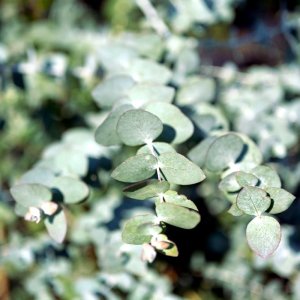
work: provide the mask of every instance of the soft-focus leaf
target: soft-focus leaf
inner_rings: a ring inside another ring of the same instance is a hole
[[[233,216],[240,216],[244,214],[243,211],[240,210],[236,204],[237,203],[233,203],[229,209],[228,212],[229,213]]]
[[[268,187],[275,187],[280,188],[281,186],[281,182],[279,177],[275,170],[268,166],[257,166],[250,172],[252,173],[260,180],[259,185],[259,186],[263,188]]]
[[[218,186],[219,188],[220,189],[225,192],[236,192],[240,190],[241,188],[241,187],[237,181],[236,174],[236,172],[233,172],[228,175],[221,180]]]
[[[235,134],[230,133],[225,135],[218,137],[211,145],[208,150],[206,157],[205,167],[210,171],[215,172],[219,172],[232,165],[235,163],[242,153],[244,145],[242,139]]]
[[[279,245],[281,237],[281,232],[280,225],[277,220],[272,217],[268,216],[258,216],[253,219],[248,225],[246,231],[247,240],[250,247],[256,254],[264,258],[266,258],[271,255],[272,255]]]
[[[141,107],[146,104],[152,102],[166,102],[171,103],[173,99],[175,92],[174,88],[162,85],[147,83],[142,83],[134,86],[128,91],[127,96],[130,100],[131,103],[136,107]]]
[[[191,121],[175,106],[169,103],[161,102],[154,102],[147,105],[145,109],[150,112],[157,116],[162,122],[164,126],[163,132],[160,137],[162,140],[170,142],[176,144],[182,143],[191,137],[194,131],[194,127]]]
[[[100,144],[105,146],[109,146],[114,145],[122,143],[121,142],[120,138],[117,132],[117,124],[121,115],[133,107],[129,105],[124,104],[126,105],[121,105],[116,107],[107,117],[104,121],[96,130],[95,134],[95,138],[96,142]]]
[[[117,75],[107,79],[102,82],[93,90],[92,94],[94,99],[98,105],[102,108],[109,108],[113,106],[117,101],[124,97],[126,93],[135,83],[133,79],[129,76],[125,75]]]
[[[150,60],[146,59],[134,59],[129,66],[127,70],[134,80],[138,82],[149,83],[166,84],[171,78],[171,71],[166,67],[160,64]]]
[[[20,185],[16,185],[10,189],[12,195],[16,202],[25,207],[38,207],[43,203],[52,199],[52,194],[50,190],[46,187],[40,184],[22,184]]]
[[[84,182],[74,178],[69,177],[65,177],[61,176],[63,177],[55,177],[52,182],[52,187],[59,190],[62,194],[64,203],[70,203],[68,204],[76,203],[82,201],[88,197],[89,193],[89,189],[87,185]]]
[[[34,168],[28,171],[24,174],[22,176],[18,183],[23,184],[30,184],[34,183],[35,184],[39,184],[43,185],[50,186],[52,181],[55,176],[54,172],[50,169],[46,168],[41,168],[37,167],[39,168]]]
[[[283,189],[274,187],[268,187],[264,189],[269,195],[272,200],[272,202],[271,209],[267,212],[274,214],[280,213],[288,209],[296,197]]]
[[[67,223],[65,214],[63,209],[61,207],[58,212],[55,214],[46,218],[44,222],[47,229],[48,233],[52,239],[59,243],[62,243],[66,235],[67,229]]]
[[[216,137],[208,137],[202,141],[188,152],[188,157],[196,164],[201,167],[204,167],[206,159],[206,156],[209,148],[216,139]]]
[[[207,102],[212,100],[214,96],[215,92],[215,83],[213,79],[207,77],[193,76],[186,81],[181,87],[178,92],[176,99],[176,103],[179,105],[187,105],[194,104],[198,102]]]

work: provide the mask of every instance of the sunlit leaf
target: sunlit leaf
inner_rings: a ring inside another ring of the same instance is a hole
[[[169,152],[167,152],[160,155],[158,159],[159,159],[159,165],[163,175],[168,182],[180,185],[188,185],[197,183],[202,181],[206,178],[203,172],[199,167],[183,156],[181,154]]]
[[[150,112],[157,116],[163,122],[164,128],[160,138],[164,141],[170,142],[176,144],[182,143],[191,137],[194,131],[194,127],[191,121],[175,106],[169,103],[161,102],[154,102],[147,105],[145,109]]]
[[[137,109],[139,110],[130,110],[121,115],[117,124],[117,132],[120,138],[124,144],[131,146],[136,146],[145,144],[154,140],[160,135],[163,129],[162,123],[158,117],[146,111]]]
[[[117,124],[121,115],[133,107],[129,105],[124,104],[126,105],[121,105],[116,107],[107,117],[104,121],[96,130],[95,134],[95,138],[96,142],[100,144],[105,146],[109,146],[114,145],[122,143],[121,142],[120,138],[117,132]]]
[[[244,145],[242,139],[235,134],[230,133],[219,137],[210,145],[206,157],[205,167],[210,171],[215,172],[219,172],[232,165],[236,162],[242,153]]]

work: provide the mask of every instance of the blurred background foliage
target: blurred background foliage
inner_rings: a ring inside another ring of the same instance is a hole
[[[149,26],[135,0],[81,1],[77,0],[53,1],[0,0],[0,7],[0,256],[0,299],[138,299],[300,299],[300,270],[299,199],[295,200],[291,208],[278,216],[284,227],[281,244],[275,255],[265,261],[253,256],[247,247],[244,235],[245,220],[235,220],[229,215],[213,180],[204,182],[197,190],[183,191],[196,202],[203,217],[200,226],[190,231],[170,230],[169,235],[177,242],[181,255],[177,258],[159,257],[151,267],[140,261],[139,248],[122,244],[119,228],[125,218],[139,211],[148,211],[151,207],[138,207],[136,202],[122,199],[120,186],[109,179],[111,167],[110,154],[92,144],[93,131],[105,115],[91,96],[92,91],[104,76],[105,67],[99,63],[105,54],[99,50],[107,40],[119,39],[122,43],[133,45],[143,55],[158,60],[162,59],[165,48],[154,40],[152,46],[137,33],[149,31]],[[199,110],[205,117],[197,124],[197,118],[192,119],[201,129],[202,138],[215,125],[245,133],[257,143],[265,159],[281,174],[284,187],[300,198],[300,7],[298,1],[194,0],[154,0],[153,5],[178,39],[173,44],[182,43],[194,52],[178,57],[176,51],[167,60],[174,71],[178,90],[176,101],[181,106],[195,102],[199,94],[204,95]],[[8,190],[24,172],[30,169],[51,143],[63,145],[75,135],[78,127],[86,129],[85,141],[92,170],[83,176],[92,189],[91,195],[86,203],[68,207],[69,234],[66,243],[58,245],[47,236],[42,226],[25,222],[15,215],[12,200]],[[190,68],[187,72],[199,74],[194,78],[183,73],[182,68]],[[195,140],[184,146],[194,147]],[[96,152],[100,160],[92,159]]]

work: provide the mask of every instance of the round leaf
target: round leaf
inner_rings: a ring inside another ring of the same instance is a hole
[[[134,86],[128,91],[127,95],[132,103],[135,107],[140,107],[150,102],[155,102],[159,101],[164,102],[168,102],[168,103],[172,102],[175,92],[174,88],[162,85],[146,83],[142,83],[144,84],[138,84]]]
[[[130,76],[126,75],[118,75],[111,78],[109,78],[100,83],[97,87],[93,90],[92,95],[95,101],[101,108],[104,107],[111,107],[119,100],[123,97],[125,96],[126,91],[130,89],[135,83],[133,79]]]
[[[185,141],[190,138],[194,131],[194,127],[192,122],[175,106],[171,104],[163,102],[153,102],[146,106],[146,110],[152,113],[158,117],[163,122],[164,128],[161,137],[164,141],[171,142],[175,144],[183,143]]]
[[[239,193],[237,199],[237,204],[238,208],[247,214],[252,215],[258,216],[260,215],[268,209],[271,205],[271,200],[267,195],[267,193],[263,190],[257,187],[255,187],[245,186]]]
[[[243,187],[246,186],[256,186],[259,181],[259,180],[255,175],[241,171],[237,172],[236,173],[236,179],[239,185]]]
[[[166,180],[172,183],[180,185],[187,185],[194,184],[200,182],[206,178],[203,172],[199,167],[183,156],[177,153],[168,152],[160,155],[158,158],[161,171]]]
[[[244,144],[241,138],[234,134],[230,133],[219,137],[213,142],[209,148],[207,153],[205,166],[209,171],[214,172],[219,172],[223,170],[236,162],[241,155],[243,150]]]
[[[281,186],[281,181],[276,171],[271,168],[272,167],[266,166],[257,166],[259,167],[255,167],[251,172],[252,173],[260,180],[260,182],[259,186],[263,188],[266,187],[275,187],[280,188]]]
[[[62,243],[66,235],[67,229],[67,223],[65,214],[63,209],[61,208],[57,213],[46,218],[44,222],[47,229],[48,233],[52,239],[59,243]]]
[[[25,207],[38,207],[43,203],[52,199],[52,194],[50,190],[46,187],[40,184],[20,184],[22,185],[17,185],[11,188],[10,191],[12,195],[16,202]]]
[[[237,207],[236,203],[233,203],[229,209],[228,208],[228,213],[229,213],[234,216],[239,216],[243,215],[243,212]]]
[[[129,197],[134,199],[143,200],[155,197],[162,193],[166,192],[169,188],[170,186],[168,182],[166,181],[159,181],[155,179],[151,179],[149,180],[137,183],[127,187],[123,190],[124,194]]]
[[[140,215],[133,218],[127,221],[122,231],[122,239],[125,243],[132,244],[140,245],[145,243],[149,243],[153,234],[149,234],[149,227],[153,226],[153,228],[157,228],[157,223],[156,225],[157,217],[153,215],[148,214],[146,215]],[[154,229],[157,235],[157,229]],[[160,233],[162,229],[160,227]]]
[[[161,133],[163,129],[163,125],[159,118],[152,114],[143,110],[130,110],[122,114],[117,124],[117,131],[120,138],[124,144],[131,146],[136,146],[145,144],[152,141],[158,137]]]
[[[207,77],[201,76],[194,76],[189,78],[188,78],[180,88],[177,95],[176,99],[176,103],[180,105],[186,105],[193,104],[197,102],[208,102],[212,100],[215,94],[215,83],[213,79]]]
[[[200,216],[198,212],[192,209],[180,206],[170,203],[163,202],[161,203],[157,203],[156,206],[156,212],[160,220],[166,223],[180,228],[187,229],[191,229],[195,227],[200,221]]]
[[[154,61],[146,59],[134,59],[129,66],[128,71],[131,76],[138,82],[144,82],[162,84],[166,84],[171,78],[172,74],[170,70],[164,66]]]
[[[279,245],[281,238],[281,232],[280,225],[277,220],[272,217],[268,216],[260,216],[254,218],[248,225],[246,231],[246,235],[250,248],[258,255],[264,258],[266,258],[271,255],[272,255]]]
[[[195,204],[190,200],[188,200],[186,196],[182,195],[177,195],[179,194],[175,191],[170,190],[166,192],[165,192],[163,196],[165,202],[170,203],[192,209],[198,211],[198,210]]]
[[[296,197],[283,189],[274,187],[268,187],[264,190],[268,193],[272,200],[271,210],[267,211],[270,213],[275,214],[280,213],[288,209]]]
[[[89,194],[89,190],[87,185],[83,182],[77,179],[69,177],[55,177],[52,182],[52,187],[53,187],[59,190],[62,194],[64,203],[76,203],[81,201],[87,198]]]
[[[153,176],[156,171],[157,159],[153,155],[149,154],[141,154],[129,158],[126,160],[113,171],[111,175],[116,180],[124,182],[134,182],[141,181],[147,179],[152,176]]]
[[[30,170],[24,174],[22,176],[18,183],[21,184],[29,184],[27,183],[34,184],[32,183],[39,184],[49,186],[55,176],[54,172],[51,170],[47,168],[39,167],[37,167]]]
[[[225,192],[229,192],[231,193],[239,191],[241,188],[242,187],[238,184],[236,176],[236,172],[232,172],[234,173],[231,173],[222,179],[219,184],[219,189]]]
[[[125,111],[127,111],[133,107],[130,105],[119,105],[121,106],[116,107],[107,117],[104,121],[96,130],[95,135],[95,139],[97,143],[105,146],[109,146],[114,145],[122,143],[121,142],[119,135],[117,133],[117,124],[120,117]]]
[[[201,167],[205,166],[206,156],[209,148],[216,139],[216,137],[208,137],[202,141],[197,145],[193,148],[191,149],[187,156],[190,159],[196,164]]]

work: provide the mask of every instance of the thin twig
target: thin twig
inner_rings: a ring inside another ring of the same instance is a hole
[[[167,38],[171,34],[169,29],[162,19],[160,17],[157,12],[157,11],[149,0],[136,0],[136,2],[139,7],[142,11],[149,22],[152,28],[161,36],[165,38]]]

